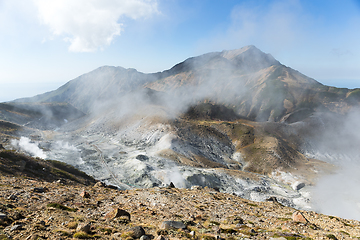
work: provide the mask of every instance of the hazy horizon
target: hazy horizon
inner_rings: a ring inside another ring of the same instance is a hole
[[[281,0],[260,1],[238,0],[221,1],[195,0],[139,0],[135,1],[119,0],[100,1],[72,0],[2,0],[0,4],[0,85],[2,92],[1,102],[34,95],[55,89],[64,83],[104,65],[134,68],[141,72],[147,73],[163,71],[188,58],[209,52],[236,49],[249,45],[254,45],[265,53],[269,53],[282,63],[324,84],[349,88],[360,87],[360,47],[358,43],[360,39],[358,28],[360,24],[360,4],[358,0],[333,1]]]

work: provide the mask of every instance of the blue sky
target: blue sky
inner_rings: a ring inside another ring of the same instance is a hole
[[[301,72],[325,84],[341,87],[355,88],[360,86],[360,0],[325,1],[279,0],[265,1],[215,0],[0,0],[0,84],[1,90],[0,101],[6,101],[29,96],[55,89],[70,80],[103,65],[120,66],[148,73],[166,70],[187,58],[209,52],[235,49],[252,44],[267,53],[271,53],[280,62]]]

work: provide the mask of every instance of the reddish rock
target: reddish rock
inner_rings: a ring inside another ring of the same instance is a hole
[[[293,221],[298,222],[300,222],[307,223],[308,221],[301,212],[297,211],[293,213],[292,216]]]
[[[90,194],[88,192],[84,191],[80,193],[80,196],[84,198],[90,198]]]

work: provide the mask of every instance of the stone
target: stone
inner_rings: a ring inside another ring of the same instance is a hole
[[[80,231],[87,233],[90,233],[91,227],[91,223],[79,223],[76,229],[77,232],[81,232]]]
[[[83,190],[80,194],[81,197],[84,198],[90,198],[90,194],[88,192],[84,191]]]
[[[45,188],[43,187],[35,187],[37,188],[33,188],[32,191],[36,193],[43,193],[48,190],[45,186]]]
[[[160,235],[158,236],[153,240],[166,240],[166,238],[164,236]]]
[[[0,220],[4,220],[7,216],[6,214],[0,212]]]
[[[114,233],[112,236],[112,239],[116,240],[120,239],[118,240],[123,239],[121,237],[122,233],[120,232],[116,232],[118,233]]]
[[[10,230],[10,231],[21,230],[22,230],[22,225],[20,224],[15,224],[17,225],[13,225]]]
[[[267,197],[266,201],[278,202],[276,197],[272,196],[268,198]]]
[[[301,212],[297,211],[295,211],[292,215],[292,217],[293,221],[298,222],[300,222],[307,223],[308,221]]]
[[[117,208],[107,213],[105,216],[106,219],[113,219],[124,216],[125,217],[129,220],[130,220],[130,215],[127,211]]]
[[[137,161],[138,160],[143,161],[148,161],[149,159],[150,158],[145,155],[140,155],[142,154],[136,156]]]
[[[297,191],[303,188],[304,186],[305,188],[305,183],[297,181],[298,182],[293,183],[292,186],[293,190],[296,190]]]
[[[132,228],[127,231],[126,234],[127,235],[131,236],[133,238],[139,238],[144,235],[145,235],[145,230],[140,226],[136,226]]]
[[[105,183],[98,181],[100,182],[98,182],[93,186],[98,188],[105,187],[106,187]]]
[[[193,190],[200,190],[203,188],[201,186],[195,185],[193,187],[192,185],[190,189]]]
[[[62,179],[60,179],[56,181],[56,183],[65,185],[67,183],[66,180]]]
[[[165,221],[161,223],[160,228],[161,229],[186,229],[186,225],[183,222],[179,221]]]
[[[151,238],[147,235],[142,235],[140,238],[140,240],[151,240]]]

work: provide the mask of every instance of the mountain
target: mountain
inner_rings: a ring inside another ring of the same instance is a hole
[[[188,59],[163,72],[145,74],[132,69],[117,67],[101,67],[70,81],[56,90],[30,98],[20,99],[0,105],[0,143],[6,149],[13,149],[37,157],[65,162],[83,171],[97,179],[124,189],[164,186],[172,182],[178,187],[189,188],[195,185],[212,188],[256,201],[263,201],[273,196],[283,205],[304,209],[323,208],[311,200],[310,194],[316,186],[318,179],[346,168],[339,168],[341,164],[349,165],[344,156],[357,156],[356,147],[360,141],[356,135],[358,115],[353,113],[359,105],[360,89],[343,89],[326,86],[282,64],[271,56],[251,45],[237,50],[210,53]]]
[[[340,112],[346,111],[350,105],[355,104],[359,101],[359,92],[346,89],[341,89],[325,86],[314,80],[292,69],[281,64],[270,55],[262,52],[254,46],[248,46],[237,50],[210,53],[188,59],[163,72],[151,74],[145,74],[138,72],[134,69],[126,69],[119,67],[102,67],[81,76],[67,83],[56,90],[30,98],[16,100],[16,102],[65,102],[71,104],[85,113],[89,113],[102,106],[104,102],[119,102],[121,97],[145,89],[155,90],[152,95],[157,96],[160,92],[169,93],[168,97],[159,97],[164,102],[177,102],[183,104],[185,109],[190,105],[204,101],[210,101],[215,103],[224,104],[240,115],[256,121],[283,121],[289,118],[289,114],[296,112],[296,119],[301,118],[304,112],[304,117],[318,109]],[[150,101],[146,97],[145,102]]]

